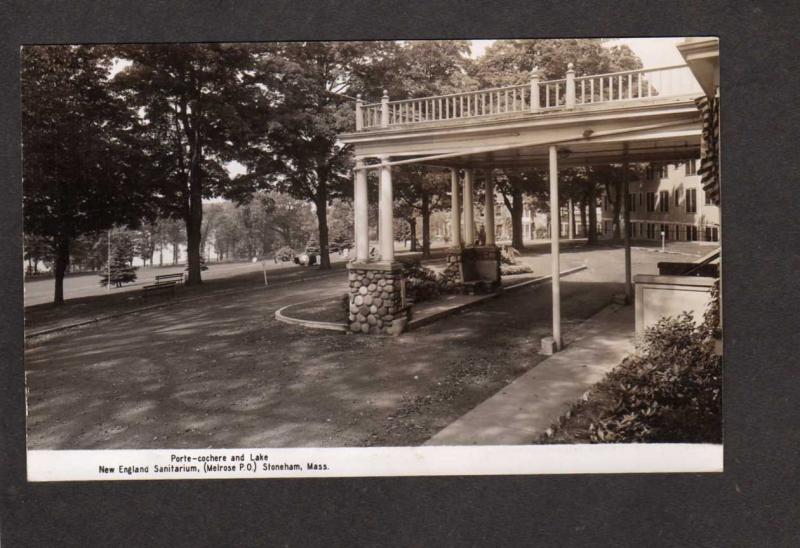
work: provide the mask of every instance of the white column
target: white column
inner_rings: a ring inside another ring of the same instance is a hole
[[[380,248],[381,260],[387,262],[394,261],[393,213],[393,196],[391,167],[383,164],[380,169],[380,191],[379,202],[380,224]],[[383,163],[389,160],[387,158],[382,158]]]
[[[572,198],[569,198],[568,203],[568,239],[573,240],[575,236],[575,230],[574,207]]]
[[[495,203],[494,198],[494,182],[492,170],[487,170],[485,184],[485,222],[486,246],[495,245],[495,216],[494,207]]]
[[[463,201],[464,229],[464,245],[473,246],[475,241],[474,222],[473,195],[473,169],[464,169]]]
[[[562,346],[561,333],[560,296],[560,259],[559,236],[560,221],[558,195],[558,181],[557,148],[554,144],[549,149],[549,173],[551,220],[551,243],[552,303],[552,327],[555,350],[560,350]]]
[[[354,172],[354,224],[356,255],[356,260],[360,262],[367,261],[369,257],[368,208],[367,170],[361,169],[365,165],[363,159],[357,158],[355,162],[356,169]]]
[[[455,248],[461,247],[461,240],[459,202],[458,170],[451,168],[451,246]]]

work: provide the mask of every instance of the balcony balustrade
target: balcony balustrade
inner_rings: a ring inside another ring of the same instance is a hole
[[[543,113],[584,108],[600,104],[614,107],[648,99],[676,97],[702,93],[687,64],[576,77],[571,63],[564,79],[541,81],[539,71],[534,69],[527,84],[502,87],[428,97],[391,101],[385,91],[381,102],[366,104],[359,99],[356,104],[356,131],[365,131],[455,120],[474,119],[483,117]]]

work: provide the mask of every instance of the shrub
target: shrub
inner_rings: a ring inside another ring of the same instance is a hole
[[[501,275],[505,276],[526,273],[530,273],[534,271],[530,266],[522,264],[511,265],[505,264],[501,264]]]
[[[443,281],[442,275],[431,269],[423,266],[419,261],[415,261],[406,265],[404,271],[404,275],[406,282],[406,298],[414,302],[420,302],[434,299],[439,297],[441,287],[440,286]]]
[[[607,376],[602,386],[614,404],[589,426],[591,442],[722,442],[721,381],[722,367],[721,358],[714,353],[708,325],[696,326],[691,314],[685,313],[676,318],[665,318],[646,330],[638,346],[640,354],[627,360]]]
[[[519,251],[514,248],[510,246],[503,246],[501,249],[501,256],[500,258],[501,264],[514,265],[518,264],[518,260],[521,255]]]
[[[285,262],[291,261],[297,253],[293,249],[287,246],[283,246],[275,252],[275,256],[278,261]]]

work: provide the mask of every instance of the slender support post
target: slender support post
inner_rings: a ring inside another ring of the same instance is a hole
[[[494,187],[494,180],[492,170],[487,170],[485,182],[485,223],[486,245],[491,246],[495,245],[495,213],[494,208],[495,204]]]
[[[530,76],[530,87],[531,95],[530,108],[531,112],[538,112],[541,108],[540,104],[539,83],[541,75],[538,67],[534,67]]]
[[[108,234],[108,243],[107,266],[107,291],[110,291],[111,285],[111,229],[109,229]]]
[[[363,128],[363,103],[361,94],[358,94],[357,97],[355,110],[356,118],[356,131],[361,131]]]
[[[628,157],[628,146],[625,142],[623,156],[623,168],[622,183],[624,200],[623,198],[624,240],[625,262],[625,300],[626,304],[631,304],[633,300],[632,273],[631,268],[631,250],[630,227],[630,199],[628,175],[629,168]]]
[[[569,62],[566,77],[566,87],[565,106],[569,109],[574,109],[576,101],[575,78],[574,64]]]
[[[560,298],[560,262],[559,231],[557,227],[560,226],[559,206],[557,148],[554,144],[549,149],[549,172],[550,194],[551,222],[554,226],[551,232],[551,243],[552,305],[552,326],[554,350],[558,351],[562,348],[561,329]]]
[[[385,128],[389,126],[389,101],[388,90],[384,90],[383,95],[381,101],[381,127]]]
[[[458,170],[451,168],[451,243],[453,248],[460,248],[462,244],[461,240],[459,200]]]
[[[573,240],[575,236],[575,228],[574,207],[572,198],[569,198],[568,203],[568,236],[569,240]]]
[[[354,222],[356,253],[356,260],[360,262],[367,261],[369,257],[368,212],[368,202],[367,171],[363,169],[364,165],[363,159],[357,158],[355,162],[356,166],[354,174]]]
[[[463,199],[464,231],[464,244],[468,246],[473,246],[475,241],[474,222],[473,195],[473,169],[464,169]]]
[[[387,165],[383,165],[380,169],[380,201],[379,205],[380,219],[380,248],[381,260],[387,262],[392,262],[394,258],[393,212],[393,196],[391,167]],[[388,158],[382,158],[383,161],[388,161]]]

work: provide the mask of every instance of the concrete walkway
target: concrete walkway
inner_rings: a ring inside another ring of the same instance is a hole
[[[428,440],[425,445],[497,445],[530,444],[549,427],[577,401],[585,391],[600,380],[634,350],[634,306],[610,305],[565,335],[565,349],[545,360]]]

